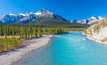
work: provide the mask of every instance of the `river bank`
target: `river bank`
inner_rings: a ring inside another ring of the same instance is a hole
[[[30,40],[29,41],[30,44],[21,48],[17,49],[13,50],[15,51],[8,52],[4,54],[0,55],[0,65],[12,65],[20,61],[21,59],[22,61],[24,56],[25,58],[25,55],[30,53],[32,51],[36,49],[38,49],[46,45],[47,45],[50,40],[50,38],[54,35],[43,35],[43,37],[37,38]]]
[[[90,40],[94,41],[98,43],[107,45],[107,42],[103,42],[100,40],[95,39],[91,36],[87,34],[85,34],[82,32],[83,35],[86,35],[86,37],[89,41]]]
[[[107,63],[107,59],[106,61],[107,54],[106,49],[107,51],[107,45],[99,44],[93,41],[91,41],[87,39],[86,39],[85,35],[82,35],[82,32],[71,32],[69,33],[61,34],[53,35],[55,36],[51,38],[53,39],[51,40],[49,45],[38,50],[34,50],[32,53],[27,55],[27,58],[26,58],[21,62],[17,65],[36,65],[34,64],[39,65],[106,65]]]

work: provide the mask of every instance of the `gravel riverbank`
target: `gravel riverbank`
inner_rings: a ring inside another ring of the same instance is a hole
[[[18,49],[13,50],[15,51],[8,52],[4,54],[1,54],[0,57],[0,65],[13,65],[13,62],[15,64],[17,62],[23,59],[24,56],[25,58],[25,55],[30,53],[32,51],[36,49],[38,49],[46,45],[47,45],[50,40],[50,38],[54,35],[44,35],[43,37],[37,38],[30,40],[29,41],[30,44],[28,45]],[[32,43],[30,43],[30,42],[31,42]]]

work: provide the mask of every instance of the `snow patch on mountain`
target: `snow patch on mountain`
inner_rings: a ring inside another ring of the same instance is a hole
[[[9,12],[10,13],[8,13],[2,17],[9,16],[16,16],[16,15]]]
[[[101,20],[105,18],[102,18],[101,16],[97,17]]]
[[[26,14],[21,13],[18,15],[26,16]]]
[[[21,13],[18,15],[27,16],[31,14],[28,12],[24,13]]]
[[[15,14],[13,14],[9,12],[10,13],[5,14],[8,15],[15,16]]]
[[[40,15],[41,15],[41,12],[38,12],[36,13],[33,14]]]

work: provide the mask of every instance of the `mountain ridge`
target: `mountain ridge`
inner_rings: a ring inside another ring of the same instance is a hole
[[[87,19],[82,19],[72,20],[69,22],[75,23],[88,24],[89,24],[102,21],[103,19],[105,19],[100,16],[96,17],[94,14],[93,16]]]
[[[0,17],[0,23],[7,24],[28,24],[30,22],[34,21],[39,18],[44,16],[48,16],[52,18],[53,18],[53,20],[58,19],[56,20],[68,22],[67,21],[69,22],[69,21],[59,15],[53,13],[47,10],[43,9],[42,9],[37,12],[32,12],[20,13],[17,15],[10,13],[11,12],[8,13],[2,17]],[[77,20],[71,20],[70,22],[73,23],[88,24],[92,24],[90,23],[98,22],[104,19],[100,16],[99,17],[93,16],[87,19]],[[50,20],[51,21],[52,21],[52,19]],[[35,22],[34,24],[36,24]],[[52,23],[53,23],[54,22],[52,22]],[[41,22],[41,24],[42,24],[42,23]],[[48,21],[49,21],[49,20],[48,20]]]
[[[40,17],[48,15],[52,18],[59,19],[57,20],[63,21],[67,21],[67,20],[59,15],[52,13],[47,10],[43,9],[39,10],[39,11],[34,13],[34,12],[18,13],[20,14],[16,15],[11,13],[8,13],[2,17],[0,17],[0,22],[6,24],[8,23],[9,25],[9,21],[11,23],[12,22],[16,24],[16,23],[21,24],[19,23],[24,21],[28,22],[33,21]]]

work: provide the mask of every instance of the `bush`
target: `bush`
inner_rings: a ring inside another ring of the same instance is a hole
[[[107,41],[107,40],[103,39],[100,41],[105,42]]]
[[[83,32],[85,34],[87,34],[87,29],[84,29]]]

